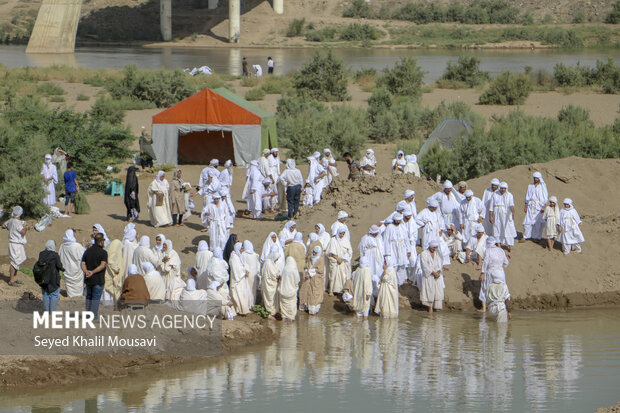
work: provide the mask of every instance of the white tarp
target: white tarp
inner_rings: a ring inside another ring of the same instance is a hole
[[[213,131],[217,131],[232,132],[234,155],[234,161],[237,166],[244,166],[252,160],[258,159],[261,154],[261,125],[216,125],[194,124],[153,124],[152,131],[153,149],[156,155],[156,164],[178,164],[178,137],[192,132]]]

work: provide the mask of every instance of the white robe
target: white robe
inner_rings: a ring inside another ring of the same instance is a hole
[[[384,252],[384,244],[380,235],[376,237],[367,234],[362,237],[358,249],[361,257],[367,257],[373,285],[373,296],[376,297],[379,289],[379,285],[383,272],[383,266],[385,253]]]
[[[125,279],[128,276],[127,271],[129,267],[133,262],[133,258],[135,250],[138,246],[138,242],[131,242],[127,240],[123,240],[122,245],[123,243],[123,258],[124,264],[123,269],[124,267],[126,272],[124,275]]]
[[[421,281],[419,285],[420,289],[420,300],[424,305],[431,306],[436,309],[443,309],[444,291],[445,285],[443,279],[443,274],[441,274],[439,278],[435,278],[431,273],[434,272],[441,271],[442,267],[441,257],[437,250],[435,252],[433,257],[429,250],[425,250],[419,255],[422,273]]]
[[[491,210],[490,206],[492,195],[498,191],[493,191],[490,186],[489,188],[485,189],[482,201],[484,208],[482,215],[484,219],[483,224],[485,229],[485,233],[490,236],[493,234],[493,224],[490,223],[489,218],[490,216],[489,211]]]
[[[138,269],[140,275],[144,275],[146,274],[141,265],[144,262],[150,262],[156,268],[158,264],[157,260],[151,249],[143,246],[139,246],[135,249],[132,260],[132,264],[136,265]]]
[[[190,291],[185,288],[180,294],[179,299],[179,304],[182,311],[204,315],[207,314],[208,295],[206,291],[202,289],[197,289]]]
[[[352,257],[352,249],[348,240],[344,236],[341,240],[336,237],[332,237],[332,238],[327,249],[327,253],[329,264],[329,293],[341,293],[345,283],[351,276],[351,266],[350,262]],[[342,263],[338,264],[337,260],[328,255],[333,254],[343,259]]]
[[[528,186],[524,202],[527,206],[527,211],[524,218],[523,225],[523,236],[526,240],[530,238],[537,239],[541,239],[544,227],[544,222],[542,216],[544,211],[542,212],[548,200],[548,193],[546,184],[540,182],[538,185],[530,184]]]
[[[248,179],[247,184],[248,190],[247,199],[248,209],[252,214],[253,218],[260,218],[262,211],[262,193],[263,187],[262,182],[264,178],[263,177],[258,167],[252,165],[248,171]]]
[[[171,287],[175,278],[181,278],[181,261],[179,256],[177,252],[173,250],[166,252],[166,256],[170,259],[166,262],[161,261],[159,267],[161,275],[164,280],[166,290],[166,294],[165,299],[169,300],[171,296]]]
[[[309,180],[313,188],[313,204],[318,204],[321,200],[323,190],[325,186],[325,179],[321,179],[316,182],[314,181],[319,175],[325,171],[322,165],[316,160],[312,160],[309,165],[308,174],[307,180]]]
[[[299,273],[295,259],[292,256],[286,259],[286,264],[282,273],[281,280],[278,289],[280,312],[283,318],[293,320],[296,318],[297,308],[297,295],[299,288],[300,278]]]
[[[50,163],[50,165],[44,164],[42,168],[41,174],[44,179],[52,179],[47,185],[44,183],[45,196],[43,200],[43,203],[50,207],[56,205],[56,194],[55,185],[59,183],[57,169],[54,164]]]
[[[488,289],[487,304],[490,314],[496,317],[495,318],[496,322],[508,322],[508,316],[505,301],[510,299],[510,294],[507,285],[504,283],[490,283]]]
[[[438,209],[441,213],[446,228],[452,224],[459,228],[460,223],[459,220],[459,210],[460,204],[458,200],[453,191],[451,191],[449,196],[443,191],[441,191],[436,193],[433,197],[440,205]]]
[[[195,258],[195,265],[199,277],[206,273],[207,267],[209,262],[213,256],[212,252],[208,250],[203,250],[201,251],[197,251]],[[206,290],[208,287],[208,285],[204,286],[197,286],[197,288],[204,289]]]
[[[439,241],[439,232],[445,230],[444,222],[438,208],[433,212],[426,208],[425,208],[416,216],[416,223],[422,230],[422,241],[421,245],[423,250],[428,249],[429,243],[433,240]]]
[[[461,229],[464,243],[467,243],[472,236],[475,236],[474,232],[474,228],[480,219],[484,217],[484,206],[483,201],[476,197],[472,197],[471,201],[463,200],[460,206],[460,222],[463,228]]]
[[[382,317],[385,318],[397,318],[399,310],[398,288],[398,284],[396,272],[394,268],[387,268],[382,278],[374,311]]]
[[[493,235],[498,242],[509,246],[513,246],[517,235],[515,226],[510,207],[514,207],[514,202],[512,194],[507,191],[502,195],[498,190],[491,199],[489,210],[493,212],[494,221],[493,228]]]
[[[84,287],[84,274],[81,268],[81,262],[85,249],[80,243],[74,242],[70,243],[63,243],[59,250],[59,254],[64,270],[64,277],[67,294],[69,298],[79,297],[83,295]]]
[[[388,227],[383,235],[384,239],[384,247],[385,255],[390,255],[394,261],[399,285],[403,285],[407,278],[407,274],[406,269],[409,264],[409,259],[408,255],[411,251],[411,245],[409,241],[407,228],[402,223],[398,225],[391,225]]]
[[[373,285],[371,272],[369,268],[365,268],[359,267],[353,275],[353,308],[358,316],[368,316],[369,309],[371,304],[373,289]]]
[[[230,268],[230,294],[234,304],[235,310],[238,314],[244,315],[249,313],[251,309],[251,295],[248,280],[246,273],[247,270],[239,255],[235,251],[231,255],[229,262]]]
[[[483,302],[487,301],[486,295],[489,282],[493,274],[500,273],[502,274],[502,278],[505,279],[504,267],[508,267],[509,262],[503,249],[493,246],[494,247],[487,248],[485,252],[483,266],[481,271],[485,276],[481,284],[481,288],[479,294],[479,299]]]
[[[345,238],[350,241],[350,233],[347,225],[345,224],[347,223],[341,223],[341,222],[337,220],[331,225],[330,229],[330,233],[333,234],[338,227],[343,226],[345,229]],[[330,240],[331,242],[331,238],[330,236]]]
[[[256,302],[257,290],[260,284],[260,256],[256,253],[250,253],[244,252],[243,257],[245,264],[246,268],[249,272],[248,281],[250,292],[251,299],[250,302],[250,308],[254,306]]]
[[[581,220],[575,208],[572,207],[568,210],[563,207],[560,211],[559,224],[562,230],[559,236],[559,243],[570,245],[579,244],[585,241],[583,234],[579,227]]]
[[[158,271],[151,271],[150,273],[143,275],[146,285],[150,295],[150,300],[165,300],[166,288],[164,280]]]
[[[213,282],[215,282],[219,285],[221,285],[219,291],[224,294],[229,295],[229,289],[227,284],[225,284],[229,281],[229,277],[228,270],[229,266],[224,260],[219,258],[213,257],[207,265],[206,276],[206,280],[204,274],[200,275],[197,284],[200,283],[200,285],[208,285]]]
[[[481,238],[479,240],[476,235],[472,236],[466,244],[464,244],[464,249],[470,249],[470,259],[476,261],[480,262],[484,257],[486,249],[486,241],[488,237],[486,234],[482,234]],[[466,252],[459,253],[458,258],[461,263],[465,263],[466,254]]]
[[[167,180],[161,181],[154,180],[148,187],[148,199],[147,206],[149,210],[149,216],[151,224],[155,227],[170,225],[172,222],[172,218],[169,197],[169,184]],[[161,206],[157,206],[157,192],[163,193],[163,203]]]
[[[340,174],[338,174],[335,158],[331,157],[324,156],[322,160],[321,159],[321,164],[327,173],[325,178],[327,186],[332,183],[334,177],[336,177]]]
[[[229,233],[226,210],[226,205],[220,201],[218,206],[213,203],[209,204],[206,210],[210,215],[204,215],[208,229],[209,237],[209,244],[212,250],[218,247],[224,249],[229,236]]]
[[[278,278],[281,275],[282,267],[279,263],[268,259],[263,263],[261,281],[261,288],[264,307],[271,316],[276,314],[279,306],[277,298]]]

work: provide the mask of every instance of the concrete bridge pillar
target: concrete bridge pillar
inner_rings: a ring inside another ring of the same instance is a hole
[[[278,14],[283,14],[284,12],[284,0],[273,0],[273,7],[274,11]]]
[[[163,41],[172,41],[172,27],[171,23],[172,13],[172,5],[171,0],[160,0],[160,28]]]
[[[229,43],[236,43],[239,41],[240,33],[240,0],[229,0]]]
[[[80,16],[81,6],[82,0],[43,0],[40,7],[29,41],[26,51],[26,53],[74,53],[76,35]]]

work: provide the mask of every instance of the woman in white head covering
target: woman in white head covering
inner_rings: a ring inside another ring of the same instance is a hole
[[[558,203],[557,197],[551,196],[543,214],[543,219],[545,223],[545,228],[543,233],[543,237],[548,240],[547,241],[549,252],[553,251],[554,242],[558,235],[557,225],[559,221],[560,213],[560,209]]]
[[[324,225],[320,223],[319,223],[315,225],[315,232],[319,237],[323,250],[326,250],[331,240],[331,236],[330,235],[325,229]]]
[[[299,232],[296,232],[293,239],[291,243],[286,246],[284,252],[286,258],[290,257],[294,258],[300,271],[300,278],[303,278],[303,269],[305,265],[306,255],[306,248],[303,242],[303,234]]]
[[[413,154],[405,156],[406,163],[405,167],[403,171],[406,174],[413,174],[417,177],[421,177],[419,166],[417,162],[417,156]]]
[[[368,175],[376,175],[376,158],[373,149],[367,149],[365,155],[360,161],[360,165],[363,174]]]
[[[396,158],[392,160],[392,173],[398,174],[402,174],[404,171],[405,167],[407,163],[405,157],[405,155],[403,151],[398,151]]]
[[[56,202],[56,196],[55,185],[59,183],[58,177],[57,168],[52,162],[52,156],[47,153],[42,169],[41,174],[43,177],[44,182],[45,196],[43,200],[43,203],[48,206],[54,206]]]
[[[125,262],[123,258],[123,246],[121,241],[115,238],[106,249],[108,255],[108,259],[106,262],[105,279],[104,292],[102,297],[102,301],[109,305],[114,303],[118,299],[121,294],[127,268],[124,266]]]
[[[242,255],[245,266],[248,271],[248,282],[250,290],[251,301],[250,302],[250,309],[256,304],[256,296],[258,287],[260,284],[260,257],[254,250],[253,244],[248,240],[243,241],[243,251]]]
[[[224,284],[220,284],[216,281],[212,281],[209,285],[206,291],[207,293],[207,301],[209,305],[208,310],[208,315],[219,317],[224,319],[233,320],[236,315],[234,308],[234,304],[231,298],[227,294],[223,288]],[[222,303],[218,308],[211,305],[218,302]]]
[[[65,287],[69,298],[79,297],[83,295],[84,283],[84,274],[81,268],[81,262],[85,249],[76,239],[72,229],[65,230],[65,232],[59,252],[61,262],[65,270],[64,273]]]
[[[147,262],[151,263],[155,267],[158,263],[157,259],[150,247],[150,240],[148,236],[141,236],[139,244],[135,249],[132,260],[132,264],[136,265],[141,275],[146,275],[141,263]]]
[[[236,312],[241,315],[247,315],[251,310],[251,297],[249,284],[248,282],[249,272],[245,266],[243,258],[243,245],[239,242],[234,244],[234,249],[229,259],[230,271],[230,295],[233,300]]]
[[[280,284],[278,290],[280,308],[280,312],[285,321],[293,322],[295,320],[297,312],[297,294],[299,287],[300,278],[299,273],[295,259],[292,257],[288,257],[281,278]]]
[[[273,245],[276,245],[280,251],[282,266],[285,258],[284,249],[280,243],[276,233],[272,231],[268,236],[263,245],[260,258],[262,264],[264,263],[271,251]]]
[[[329,185],[332,183],[334,177],[338,177],[337,165],[333,155],[330,149],[324,149],[323,154],[323,158],[321,164],[327,173],[326,178],[326,184]]]
[[[196,281],[190,277],[187,282],[185,287],[180,294],[179,300],[182,311],[199,314],[203,315],[207,313],[207,305],[208,295],[205,290],[196,288]]]
[[[148,188],[148,200],[147,204],[149,211],[150,222],[155,227],[171,225],[172,219],[169,197],[169,184],[165,177],[165,171],[159,171],[156,177]]]
[[[399,310],[398,283],[396,272],[396,262],[389,256],[387,256],[384,266],[384,273],[381,279],[375,308],[374,312],[384,318],[397,318]]]
[[[110,243],[110,239],[108,237],[104,228],[100,224],[97,224],[93,225],[93,233],[92,235],[93,239],[90,244],[94,243],[94,236],[98,233],[99,233],[103,234],[104,238],[104,248],[108,247]]]
[[[575,250],[579,253],[581,253],[581,248],[580,243],[585,241],[581,228],[582,222],[578,213],[573,206],[573,202],[569,197],[563,200],[564,208],[560,211],[560,215],[558,224],[559,240],[562,244],[563,254],[568,255],[571,250]]]
[[[229,279],[229,275],[228,271],[229,267],[228,263],[223,259],[223,251],[220,247],[216,247],[213,251],[213,256],[207,265],[207,271],[206,269],[208,285],[209,284],[214,281],[220,285],[220,291],[228,296],[229,292],[228,283]]]
[[[271,247],[263,263],[261,275],[261,289],[264,307],[269,313],[271,319],[276,314],[279,306],[277,298],[277,289],[284,265],[284,260],[279,245],[274,244]]]
[[[181,261],[177,252],[173,248],[172,240],[166,240],[164,244],[163,255],[158,267],[164,280],[166,287],[166,300],[170,299],[171,293],[171,287],[175,278],[181,278]]]
[[[148,289],[151,300],[158,300],[162,301],[165,300],[166,287],[164,281],[159,272],[155,270],[155,268],[153,264],[149,262],[143,262],[141,265],[142,270],[144,279]]]
[[[166,238],[164,234],[158,234],[155,238],[155,244],[152,249],[154,254],[157,259],[158,263],[163,258],[164,254],[164,247],[166,240]]]
[[[368,258],[362,256],[360,259],[360,265],[353,275],[353,309],[356,313],[356,317],[361,317],[368,318],[368,316],[372,298],[373,288],[372,277],[370,269],[370,264]]]
[[[195,266],[197,270],[198,274],[197,283],[198,288],[204,289],[208,288],[208,282],[206,276],[206,271],[208,263],[213,256],[213,253],[209,250],[209,246],[206,240],[201,240],[198,245],[197,251],[195,259]],[[204,278],[204,285],[202,282]]]
[[[122,241],[123,247],[123,254],[124,268],[128,269],[133,262],[133,257],[135,250],[138,246],[137,237],[137,231],[133,228],[127,228],[126,226],[124,233],[124,237]],[[127,273],[123,276],[127,277]],[[130,225],[135,225],[133,224],[127,224]]]
[[[27,244],[26,236],[27,229],[24,221],[20,219],[23,213],[23,208],[20,206],[15,206],[12,211],[12,218],[7,221],[5,225],[9,232],[8,240],[9,244],[10,276],[9,285],[13,287],[24,283],[16,279],[17,273],[21,266],[27,259],[25,248],[25,244]]]
[[[279,238],[281,243],[284,248],[293,241],[294,237],[297,232],[296,225],[295,221],[290,220],[285,224],[283,228],[280,232]]]
[[[330,295],[337,293],[341,293],[344,287],[345,282],[351,277],[351,266],[350,262],[353,254],[352,248],[350,243],[346,236],[346,229],[343,225],[339,225],[334,230],[333,235],[326,252],[329,263],[329,286],[328,291]]]
[[[305,311],[307,310],[309,314],[314,315],[318,313],[324,298],[325,282],[325,265],[322,247],[318,243],[312,248],[305,262],[305,270],[301,273],[303,278],[299,290],[300,311]]]
[[[428,307],[429,313],[433,313],[433,309],[441,310],[443,307],[444,291],[445,285],[443,281],[442,266],[442,260],[438,250],[439,244],[438,240],[434,239],[429,243],[429,247],[420,254],[419,259],[421,271],[421,280],[418,280],[418,286],[420,290],[420,300],[422,304]]]

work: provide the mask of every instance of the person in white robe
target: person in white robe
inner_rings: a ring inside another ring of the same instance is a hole
[[[392,160],[392,173],[399,174],[405,173],[404,172],[404,170],[407,163],[405,157],[405,155],[403,151],[398,151],[397,154],[396,158]]]
[[[181,294],[187,285],[185,281],[180,277],[174,277],[170,283],[167,290],[167,300],[171,303],[173,308],[179,309],[179,302]],[[197,277],[197,272],[196,268],[192,266],[188,268],[188,275],[187,280],[193,279],[195,282]]]
[[[226,205],[221,202],[221,198],[219,194],[213,194],[212,197],[213,202],[209,205],[208,205],[206,210],[203,214],[203,222],[206,222],[208,230],[210,247],[214,249],[216,247],[224,248],[229,236],[229,232],[228,223],[226,217]]]
[[[262,206],[262,212],[273,213],[277,206],[277,193],[274,185],[269,178],[265,178],[262,183],[262,187],[259,189]]]
[[[230,295],[233,301],[236,313],[242,315],[247,315],[251,310],[251,294],[248,280],[249,272],[245,265],[242,253],[244,251],[242,243],[238,242],[234,244],[234,249],[229,259],[230,271]]]
[[[481,270],[486,248],[486,241],[488,237],[485,232],[484,226],[481,224],[476,224],[473,231],[473,235],[469,238],[468,242],[464,244],[465,251],[458,254],[458,258],[461,263],[465,263],[472,262],[476,264],[476,270]]]
[[[263,156],[258,159],[259,166],[259,170],[262,176],[262,180],[269,179],[273,185],[276,181],[275,178],[272,174],[269,159],[271,156],[271,151],[268,149],[263,149]]]
[[[394,260],[393,264],[396,271],[399,286],[404,284],[408,277],[407,270],[409,263],[409,259],[411,255],[411,245],[408,238],[407,228],[401,225],[403,218],[402,214],[396,213],[392,218],[393,222],[386,230],[383,235],[385,256],[389,256]]]
[[[278,288],[279,303],[280,313],[285,321],[290,322],[294,322],[297,312],[297,294],[299,289],[300,277],[297,264],[294,257],[291,256],[286,259],[284,268],[282,272],[281,279]]]
[[[223,289],[223,284],[214,281],[209,284],[207,291],[207,302],[209,307],[208,314],[212,316],[229,320],[233,320],[235,315],[234,306],[232,300]]]
[[[27,243],[26,234],[28,229],[25,222],[19,218],[23,215],[23,208],[20,206],[15,206],[12,211],[12,217],[4,224],[8,231],[8,252],[10,265],[9,269],[10,277],[8,284],[11,286],[16,286],[24,283],[20,280],[16,280],[17,274],[22,264],[27,260],[25,246]]]
[[[360,265],[353,275],[353,308],[358,318],[364,317],[366,319],[368,318],[371,302],[373,290],[373,281],[368,258],[361,256],[360,259]]]
[[[65,231],[65,232],[61,246],[59,250],[59,255],[63,266],[65,270],[64,273],[65,286],[68,298],[80,297],[83,295],[84,289],[84,274],[81,268],[81,262],[85,249],[83,245],[77,242],[72,228]]]
[[[421,272],[421,280],[418,285],[420,289],[420,299],[422,304],[428,307],[428,312],[432,313],[434,309],[439,310],[443,309],[444,291],[445,286],[443,278],[441,258],[437,250],[439,245],[438,240],[432,240],[429,244],[428,249],[424,250],[419,256]]]
[[[231,197],[230,193],[228,189],[224,188],[219,193],[221,197],[221,203],[224,205],[226,213],[227,228],[230,230],[234,227],[234,222],[236,215],[236,211],[233,205],[229,202]]]
[[[207,290],[209,283],[206,276],[207,265],[213,256],[213,253],[209,250],[209,246],[206,240],[201,240],[198,245],[196,254],[195,259],[195,266],[197,270],[198,274],[197,283],[198,288]],[[201,280],[205,280],[203,284]]]
[[[148,188],[148,200],[147,204],[149,211],[150,224],[157,228],[158,227],[171,225],[172,221],[172,217],[169,199],[169,184],[165,177],[165,171],[159,171],[156,177]]]
[[[496,178],[491,179],[491,186],[485,190],[483,196],[482,201],[484,208],[484,213],[483,217],[484,219],[483,224],[487,235],[493,235],[493,225],[490,221],[490,207],[491,199],[494,193],[498,192],[500,181]]]
[[[281,258],[281,262],[283,266],[285,257],[284,250],[275,232],[271,232],[266,239],[263,245],[261,252],[260,260],[262,265],[267,259],[267,258],[271,252],[274,245],[278,248]]]
[[[111,241],[108,237],[106,232],[102,225],[98,224],[94,224],[92,230],[92,235],[91,244],[94,244],[94,237],[99,233],[103,234],[104,238],[104,248],[108,247]]]
[[[284,266],[284,258],[279,245],[273,244],[264,260],[261,272],[261,289],[263,304],[266,310],[270,315],[270,319],[274,319],[279,307],[277,289],[278,291],[278,286]]]
[[[277,200],[276,200],[279,210],[286,210],[286,196],[285,189],[281,181],[280,183],[281,167],[282,162],[279,153],[279,148],[271,148],[271,156],[267,159],[269,159],[269,163],[272,174],[276,182],[273,188],[277,195]]]
[[[287,222],[281,231],[279,235],[279,239],[282,246],[285,247],[292,242],[293,242],[294,238],[297,233],[296,222],[291,220]]]
[[[443,190],[432,196],[439,202],[439,210],[444,220],[444,224],[446,228],[453,224],[458,227],[460,226],[459,211],[460,204],[457,198],[453,192],[453,184],[448,180],[446,180],[443,185]]]
[[[132,259],[132,264],[136,265],[141,275],[145,275],[144,268],[143,270],[142,264],[146,262],[150,263],[154,268],[158,265],[158,261],[156,257],[150,247],[150,240],[148,236],[142,236],[138,246],[135,250]]]
[[[217,160],[212,160],[212,165],[207,168],[205,168],[201,174],[200,179],[198,185],[198,192],[203,198],[203,210],[212,203],[212,198],[214,194],[219,194],[222,188],[219,178],[220,173],[216,168],[217,164]]]
[[[375,155],[374,150],[370,149],[367,149],[364,157],[360,160],[360,165],[362,172],[362,174],[367,175],[376,176],[376,165],[377,163]]]
[[[438,208],[440,203],[434,198],[427,198],[427,208],[423,209],[416,217],[416,223],[421,230],[421,245],[423,250],[427,250],[430,243],[433,240],[439,241],[439,237],[445,229],[444,221]]]
[[[219,291],[229,297],[229,290],[228,286],[229,276],[229,265],[223,258],[223,249],[217,246],[213,251],[213,256],[208,263],[206,272],[207,276],[208,284],[215,281],[220,285]]]
[[[193,279],[188,279],[186,286],[180,294],[179,298],[179,302],[181,310],[187,312],[205,315],[207,314],[207,305],[208,295],[206,290],[196,288],[196,281]]]
[[[305,206],[312,207],[314,202],[314,191],[311,182],[308,180],[306,180],[305,185],[302,191],[302,205]]]
[[[484,206],[483,201],[476,197],[474,195],[473,191],[468,189],[464,194],[464,198],[461,202],[459,210],[460,212],[460,229],[463,236],[463,241],[466,245],[475,232],[474,229],[476,225],[484,221]]]
[[[349,229],[346,223],[346,222],[349,217],[348,213],[342,210],[338,212],[337,216],[337,220],[331,225],[330,229],[330,233],[332,233],[333,234],[335,230],[341,226],[344,227],[345,231],[345,236],[350,242],[350,234]]]
[[[250,301],[250,309],[254,306],[256,302],[257,291],[260,284],[260,257],[254,250],[253,244],[248,240],[243,241],[243,260],[249,273],[248,278],[248,284],[249,284],[251,300]]]
[[[177,252],[173,248],[172,240],[165,240],[163,251],[163,256],[159,262],[159,266],[158,268],[165,284],[166,290],[166,299],[169,300],[171,295],[171,287],[175,278],[181,278],[181,261]]]
[[[488,285],[490,279],[496,277],[501,277],[505,279],[504,267],[508,267],[509,263],[508,258],[505,252],[494,237],[488,237],[482,270],[480,277],[481,286],[479,295],[479,299],[482,303],[482,312],[486,312],[487,294]]]
[[[138,245],[137,236],[137,231],[133,228],[126,228],[126,229],[122,243],[123,245],[123,253],[124,268],[128,269],[133,262],[133,256]],[[128,274],[124,274],[125,278],[129,275]]]
[[[358,247],[360,258],[360,262],[363,257],[367,262],[367,265],[371,274],[371,278],[373,287],[371,300],[373,305],[378,294],[380,281],[384,271],[383,267],[385,260],[384,243],[378,226],[372,225],[369,230],[368,234],[363,236]]]
[[[460,206],[460,205],[466,197],[465,193],[468,189],[468,183],[464,181],[460,181],[456,186],[456,191],[453,190],[452,192],[455,196]]]
[[[246,196],[248,208],[251,214],[253,219],[259,219],[262,214],[263,177],[260,171],[258,161],[254,160],[250,162],[250,165],[247,173],[248,177],[247,183],[248,191]]]
[[[403,221],[401,224],[405,231],[409,251],[408,258],[409,256],[408,263],[406,267],[406,278],[413,282],[415,275],[415,269],[417,261],[417,252],[416,248],[418,237],[418,227],[410,209],[406,208],[403,212]]]
[[[384,265],[384,272],[381,279],[379,290],[374,312],[383,318],[398,318],[399,308],[398,284],[395,266],[396,264],[391,256],[387,256]]]
[[[551,196],[543,214],[543,220],[545,223],[545,227],[543,232],[543,236],[547,241],[547,245],[550,252],[553,252],[554,243],[558,236],[558,230],[557,226],[559,222],[560,214],[560,209],[558,203],[557,197]]]
[[[341,293],[347,280],[351,278],[351,268],[352,250],[350,242],[346,237],[346,229],[342,224],[336,228],[326,251],[329,262],[329,287],[328,291],[329,295],[337,294]]]
[[[326,181],[326,185],[330,185],[333,181],[333,179],[339,175],[337,170],[337,166],[336,161],[330,149],[325,148],[323,152],[323,157],[321,161],[321,164],[327,173],[325,177]]]
[[[164,255],[164,247],[166,240],[166,238],[164,234],[158,234],[155,238],[155,244],[152,249],[154,254],[157,259],[158,262],[160,262]]]
[[[559,241],[562,245],[562,250],[565,255],[568,255],[572,250],[576,250],[579,253],[581,253],[581,245],[579,245],[585,241],[582,231],[582,222],[578,213],[573,206],[573,201],[569,198],[563,200],[564,207],[560,212],[559,222],[558,223]]]
[[[155,269],[154,265],[149,262],[143,262],[141,266],[142,270],[141,271],[149,292],[151,300],[158,300],[162,301],[165,300],[166,287],[163,279],[159,272]]]
[[[52,162],[52,155],[47,154],[42,168],[41,175],[43,176],[45,196],[43,199],[44,204],[50,207],[56,205],[56,194],[55,185],[59,183],[58,177],[57,168]]]
[[[510,252],[512,252],[512,246],[517,235],[514,220],[514,202],[513,195],[508,190],[508,184],[502,181],[499,186],[499,191],[493,194],[489,207],[490,216],[489,220],[493,225],[493,237],[500,243],[508,246]]]
[[[459,253],[463,251],[463,237],[461,233],[457,231],[454,225],[449,227],[443,232],[440,238],[440,244],[445,244],[444,245],[445,251],[441,251],[442,259],[444,267],[450,263],[450,259],[457,257]],[[440,251],[442,246],[440,245]]]
[[[412,174],[417,177],[420,177],[421,175],[419,166],[417,162],[417,156],[413,154],[405,156],[406,163],[405,167],[403,171],[406,174]]]
[[[317,204],[320,203],[323,191],[326,183],[324,178],[328,175],[325,169],[319,161],[320,156],[320,152],[315,152],[313,155],[307,158],[309,162],[307,179],[311,184],[313,188],[313,204]]]
[[[493,274],[489,283],[487,291],[487,304],[490,314],[494,316],[497,323],[504,323],[511,319],[510,296],[509,290],[504,278],[502,278],[501,274]]]
[[[411,190],[412,189],[407,189],[404,194],[405,208],[406,206],[405,210],[409,209],[412,215],[412,218],[415,220],[417,216],[417,208],[415,202],[415,191]]]
[[[523,223],[523,238],[520,242],[530,239],[541,241],[544,225],[543,214],[548,201],[548,193],[547,188],[541,173],[537,171],[533,175],[533,183],[529,184],[526,193],[524,200],[524,209],[525,215]]]
[[[224,164],[224,169],[220,172],[219,179],[221,187],[221,191],[227,190],[229,195],[232,187],[233,181],[233,165],[231,160],[227,160]],[[231,197],[228,195],[226,198],[226,202],[230,211],[232,211],[233,219],[235,214],[236,214],[236,210],[233,204]]]
[[[321,245],[324,251],[326,250],[328,245],[331,240],[331,238],[330,234],[326,231],[324,226],[320,223],[319,223],[315,225],[315,232],[318,236],[321,243]]]

